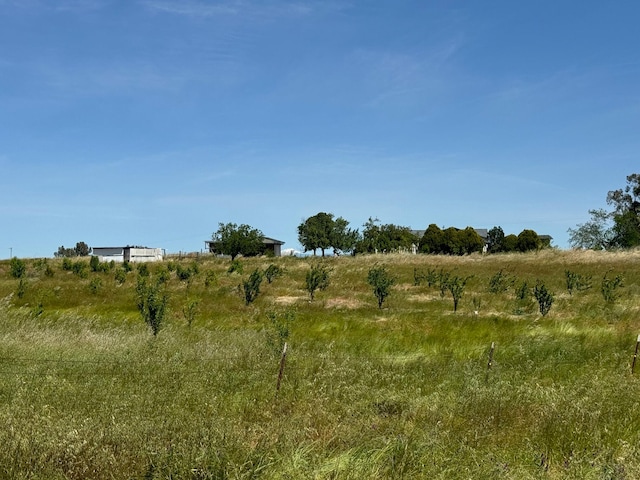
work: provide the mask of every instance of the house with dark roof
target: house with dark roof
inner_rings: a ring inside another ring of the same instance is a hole
[[[281,256],[281,248],[285,242],[269,237],[263,237],[264,250],[263,254],[268,255],[279,257]],[[206,251],[216,254],[220,253],[217,248],[217,242],[210,240],[205,240],[205,247]]]

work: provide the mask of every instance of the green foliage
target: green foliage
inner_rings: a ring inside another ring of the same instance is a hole
[[[28,284],[25,278],[21,277],[20,278],[17,289],[16,294],[19,299],[21,299],[25,296],[27,289],[27,284]]]
[[[217,282],[217,276],[215,271],[210,270],[208,271],[207,271],[205,275],[204,285],[207,289],[208,288],[213,285]]]
[[[191,326],[197,315],[199,302],[197,299],[191,298],[184,304],[182,311],[188,326],[191,327]]]
[[[125,260],[122,265],[122,268],[128,273],[132,271],[133,271],[133,266],[131,263],[131,262]]]
[[[502,269],[492,276],[490,280],[488,289],[490,293],[496,294],[503,293],[510,289],[514,285],[515,281],[514,277],[506,273]]]
[[[230,256],[233,261],[238,255],[242,255],[246,257],[260,255],[264,250],[264,236],[260,230],[251,227],[245,224],[238,225],[234,223],[219,223],[219,227],[217,231],[213,233],[212,238],[215,252]]]
[[[484,242],[477,232],[471,226],[461,230],[452,226],[442,231],[436,224],[430,224],[426,230],[420,242],[420,251],[432,254],[461,255],[469,254],[482,251],[484,246]]]
[[[12,257],[10,261],[10,275],[14,278],[19,279],[25,276],[26,270],[26,263],[22,260],[16,257]]]
[[[418,269],[414,267],[413,273],[414,281],[414,286],[420,286],[427,276],[426,275],[422,270],[418,270]]]
[[[619,274],[612,278],[608,277],[609,273],[608,271],[603,277],[601,284],[601,292],[604,299],[606,303],[613,304],[618,299],[619,295],[618,289],[624,286],[624,280],[623,275]]]
[[[72,262],[71,269],[72,272],[76,275],[81,278],[87,278],[88,274],[88,263],[81,260],[77,260],[79,261]]]
[[[497,253],[505,251],[505,244],[504,246],[505,235],[503,229],[499,226],[495,226],[487,232],[487,241],[488,249],[489,253]]]
[[[521,252],[525,252],[529,251],[538,250],[541,246],[541,242],[538,235],[535,231],[529,229],[525,229],[518,235],[516,245],[516,249]]]
[[[100,264],[99,257],[93,255],[90,259],[89,264],[90,270],[93,272],[98,272],[100,267]]]
[[[230,265],[227,271],[228,274],[235,273],[242,274],[243,272],[243,264],[240,260],[234,259],[236,260],[232,260]]]
[[[314,263],[307,273],[305,279],[305,286],[310,296],[310,300],[314,301],[316,289],[317,290],[323,291],[328,288],[330,280],[329,278],[330,274],[330,269],[325,265],[321,263]]]
[[[367,280],[368,284],[373,288],[373,292],[378,302],[378,308],[381,309],[384,302],[390,293],[391,287],[395,284],[396,280],[390,275],[385,266],[375,266],[369,270]]]
[[[260,292],[260,287],[262,280],[263,274],[259,269],[255,269],[251,274],[247,280],[243,282],[243,288],[245,303],[245,305],[249,305],[251,303],[256,299]]]
[[[503,247],[505,252],[513,252],[518,251],[518,238],[519,237],[514,234],[509,234],[504,237]]]
[[[521,301],[527,301],[531,294],[531,289],[527,280],[523,280],[516,286],[515,291],[515,296],[516,300]]]
[[[166,312],[166,308],[168,300],[167,294],[158,282],[154,282],[147,278],[139,276],[136,288],[137,307],[145,322],[151,329],[154,336],[158,334],[162,326]]]
[[[459,304],[459,302],[463,295],[466,285],[468,281],[471,277],[463,277],[456,275],[447,275],[446,279],[444,280],[444,284],[447,290],[451,293],[453,301],[454,307],[454,312],[456,312]]]
[[[565,270],[565,277],[566,281],[567,289],[570,295],[572,295],[574,290],[579,291],[589,290],[592,286],[592,275],[587,275],[579,274],[570,270]]]
[[[533,293],[535,298],[538,303],[540,312],[542,316],[546,316],[549,312],[554,301],[554,297],[552,293],[548,291],[547,287],[545,285],[543,281],[537,281]]]
[[[603,209],[589,210],[589,214],[591,215],[591,219],[583,224],[578,224],[575,229],[568,229],[570,246],[574,248],[598,250],[602,250],[610,248],[614,237],[614,233],[610,224],[611,220],[611,215]]]
[[[92,294],[96,295],[102,286],[102,282],[101,279],[96,277],[97,278],[92,278],[90,282],[89,283],[89,289]]]
[[[45,267],[44,274],[46,277],[51,278],[54,276],[54,271],[52,267],[47,263]]]
[[[274,279],[280,277],[283,273],[282,269],[278,266],[274,264],[270,264],[265,270],[264,274],[266,278],[268,283],[271,284]]]
[[[176,267],[176,275],[179,280],[185,282],[189,282],[196,273],[193,265],[188,267],[183,266],[182,264],[178,263]]]
[[[60,257],[65,258],[75,257],[82,256],[88,256],[91,252],[91,248],[84,242],[77,242],[75,248],[65,248],[64,246],[60,246],[54,254],[55,257],[60,258]]]
[[[269,321],[268,327],[265,330],[265,336],[267,345],[269,349],[275,356],[279,356],[283,350],[285,344],[289,339],[292,325],[295,319],[295,313],[290,310],[282,312],[267,312],[267,317]]]
[[[340,216],[334,220],[334,215],[320,211],[319,213],[307,219],[298,226],[298,239],[300,243],[306,251],[313,251],[315,256],[317,249],[320,249],[324,258],[325,250],[329,248],[333,248],[335,253],[348,252],[353,250],[359,238],[359,234],[356,230],[348,229],[349,222]]]
[[[150,274],[148,265],[145,263],[139,263],[137,266],[138,275],[142,277],[149,277]]]
[[[405,251],[410,251],[413,245],[417,245],[420,239],[413,233],[409,227],[400,226],[392,224],[379,224],[379,220],[370,217],[364,225],[362,237],[356,244],[356,253],[389,253]]]
[[[120,285],[124,284],[126,280],[127,274],[126,270],[122,269],[123,268],[119,268],[115,271],[114,278],[116,282],[116,283]]]

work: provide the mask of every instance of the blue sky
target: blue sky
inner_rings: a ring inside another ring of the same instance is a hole
[[[297,224],[320,211],[331,212],[359,228],[369,217],[422,230],[428,225],[487,228],[499,225],[508,235],[527,228],[553,236],[555,245],[566,249],[569,229],[589,219],[588,209],[606,207],[606,192],[625,186],[625,177],[640,170],[640,3],[579,1],[352,1],[218,0],[0,0],[0,258],[52,256],[59,246],[73,247],[80,240],[94,246],[142,245],[165,248],[168,252],[200,251],[221,222],[246,223],[298,250]]]

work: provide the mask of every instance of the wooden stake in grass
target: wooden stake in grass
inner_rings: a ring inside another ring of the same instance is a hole
[[[276,394],[279,392],[283,375],[285,365],[287,350],[287,343],[285,342],[284,344],[280,362],[280,366],[279,371],[276,388]]]
[[[492,342],[489,354],[487,368],[489,371],[492,367],[494,350],[495,348],[495,342]]]
[[[634,374],[635,366],[639,348],[640,344],[640,335],[638,335],[636,345],[632,363],[631,373]]]

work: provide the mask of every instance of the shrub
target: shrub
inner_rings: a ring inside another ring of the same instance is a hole
[[[243,282],[243,288],[244,292],[245,304],[248,305],[254,301],[257,297],[259,293],[259,288],[262,281],[262,274],[259,269],[255,269],[249,277],[247,281]]]
[[[570,295],[572,295],[573,291],[576,290],[581,291],[589,289],[592,287],[591,281],[592,277],[578,274],[569,270],[565,270],[565,275],[567,288]]]
[[[87,267],[87,263],[83,261],[77,261],[72,263],[72,267],[71,269],[75,275],[79,276],[81,278],[85,278],[88,276]]]
[[[205,277],[204,285],[208,288],[209,287],[217,282],[217,276],[215,272],[213,271],[207,271]]]
[[[12,277],[18,279],[23,278],[26,272],[26,263],[22,260],[16,257],[12,257],[10,263],[10,273]]]
[[[114,278],[117,284],[121,285],[125,283],[126,279],[127,273],[124,269],[117,269],[114,275]]]
[[[90,281],[89,286],[90,292],[93,294],[97,294],[102,285],[102,282],[100,278],[94,278]]]
[[[139,263],[137,267],[138,275],[142,277],[148,277],[149,275],[149,269],[147,264],[145,263]]]
[[[611,304],[615,302],[619,296],[618,288],[623,287],[623,278],[621,274],[616,275],[613,279],[608,277],[609,271],[604,276],[601,283],[601,292],[606,302]]]
[[[151,329],[154,336],[156,336],[160,330],[166,313],[166,307],[168,299],[166,293],[162,290],[161,285],[157,282],[154,283],[143,277],[139,277],[136,288],[137,300],[137,306],[145,322]]]
[[[243,272],[243,265],[241,261],[236,259],[233,259],[227,271],[228,274],[234,273],[242,274]]]
[[[18,298],[22,299],[26,293],[27,287],[27,283],[26,281],[22,276],[19,281],[17,289],[16,294]]]
[[[99,257],[97,256],[91,256],[89,263],[90,268],[92,272],[98,272],[100,268],[100,264]]]
[[[422,283],[427,277],[427,276],[423,271],[419,270],[416,268],[414,268],[414,286],[420,286]]]
[[[539,306],[539,310],[542,316],[546,316],[549,312],[554,301],[554,297],[547,289],[544,283],[540,281],[537,281],[533,292]]]
[[[309,292],[310,300],[314,300],[316,290],[325,290],[329,285],[329,275],[330,271],[325,265],[318,263],[311,266],[311,268],[306,275],[306,290]]]
[[[459,301],[462,297],[465,288],[468,281],[472,277],[461,277],[457,276],[448,276],[446,283],[446,288],[448,289],[452,296],[454,304],[454,312],[456,312],[458,307]]]
[[[270,264],[267,268],[264,273],[268,283],[271,284],[273,280],[274,279],[282,275],[282,269],[278,266],[274,264]]]
[[[267,314],[270,324],[265,332],[266,339],[268,347],[272,351],[274,355],[280,355],[284,347],[284,344],[289,340],[291,325],[295,318],[295,314],[291,311],[287,311],[285,312],[268,312]]]
[[[373,292],[377,299],[378,303],[378,308],[381,309],[386,298],[390,293],[390,288],[395,284],[395,280],[388,272],[384,266],[378,266],[372,268],[369,270],[367,280],[369,284],[373,289]]]
[[[501,270],[491,277],[489,284],[489,292],[495,294],[506,292],[515,282],[515,278],[503,272],[503,270]]]
[[[198,312],[198,304],[199,304],[198,300],[192,299],[188,299],[186,304],[183,307],[183,314],[186,320],[189,327],[190,327]]]
[[[73,262],[68,257],[64,257],[62,261],[62,269],[65,271],[71,271],[73,267]]]

